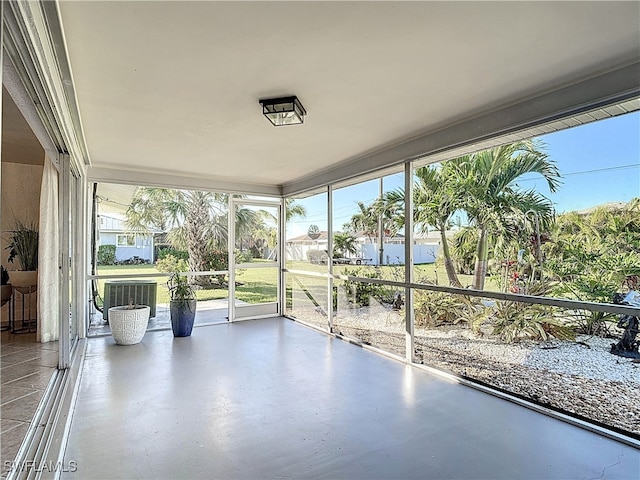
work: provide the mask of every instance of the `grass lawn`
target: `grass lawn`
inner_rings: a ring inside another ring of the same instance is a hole
[[[387,280],[404,281],[404,265],[375,267],[371,265],[334,265],[333,270],[335,274],[347,274],[353,272],[360,272],[371,271],[378,268],[382,278]],[[422,264],[420,265],[415,265],[415,278],[417,282],[423,282],[427,280],[434,282],[440,285],[448,285],[448,280],[444,265],[428,264]],[[294,270],[303,270],[323,273],[327,271],[327,266],[300,261],[287,261],[287,268]],[[471,286],[473,278],[473,275],[457,275],[463,286]],[[485,288],[489,290],[495,290],[488,277]]]
[[[277,273],[275,269],[241,269],[237,272],[236,280],[239,284],[236,288],[236,295],[238,299],[250,303],[258,303],[276,301],[277,283]],[[114,265],[110,266],[98,266],[97,275],[122,275],[157,274],[158,276],[138,278],[141,280],[154,281],[158,283],[157,294],[157,303],[168,303],[170,299],[166,284],[168,277],[157,270],[155,265]],[[226,287],[197,290],[196,295],[199,301],[222,299],[228,298],[228,290]],[[104,295],[104,280],[98,280],[98,288],[100,295]]]
[[[236,279],[237,283],[236,294],[238,299],[249,303],[276,302],[277,282],[277,273],[276,268],[252,269],[241,269],[237,272]],[[166,286],[167,276],[159,272],[154,265],[116,265],[112,266],[98,266],[97,275],[125,275],[156,274],[157,276],[139,278],[149,281],[156,281],[158,285],[158,303],[169,303],[169,294]],[[434,264],[416,265],[415,270],[416,281],[423,281],[427,279],[442,285],[448,285],[446,273],[443,266],[438,266]],[[199,289],[196,293],[197,299],[201,301],[228,298],[228,288]],[[404,266],[384,266],[379,268],[382,279],[403,281]],[[287,268],[301,270],[323,272],[327,271],[326,265],[318,265],[305,262],[287,262]],[[372,266],[337,265],[333,267],[335,274],[350,274],[354,272],[363,272],[377,268]],[[462,285],[470,285],[473,277],[469,275],[458,275]],[[98,287],[101,297],[104,293],[104,280],[98,280]],[[488,278],[486,287],[489,291],[498,289]]]

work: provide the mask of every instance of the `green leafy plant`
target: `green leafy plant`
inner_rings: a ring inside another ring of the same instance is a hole
[[[493,323],[493,334],[498,335],[503,341],[510,343],[526,338],[536,340],[547,340],[552,337],[562,340],[575,340],[575,327],[564,319],[556,307],[544,305],[510,301],[497,301],[494,307],[488,311],[487,316]],[[554,288],[554,282],[548,281],[541,281],[528,279],[524,287],[528,295],[545,296]]]
[[[164,257],[156,262],[156,267],[159,271],[164,273],[179,272],[187,272],[189,268],[187,261],[181,258],[178,258],[170,254]]]
[[[353,234],[348,232],[344,233],[339,232],[334,234],[333,241],[333,257],[344,257],[349,254],[353,255],[358,252],[357,239]]]
[[[228,252],[224,250],[213,250],[207,254],[207,269],[214,271],[223,271],[228,270]],[[218,275],[214,275],[215,281],[214,286],[222,287],[226,286],[225,277],[224,273]],[[251,259],[239,258],[236,252],[236,262],[243,263],[251,261]]]
[[[188,252],[168,247],[158,249],[158,260],[163,259],[170,255],[176,258],[181,259],[188,261],[189,255],[188,257]]]
[[[235,259],[236,263],[249,263],[255,258],[259,258],[260,254],[253,247],[246,251],[241,251],[237,249],[234,251]],[[224,265],[226,270],[227,261],[226,252],[219,252],[224,254]]]
[[[33,271],[38,269],[38,243],[39,237],[38,232],[34,223],[26,224],[20,221],[16,220],[16,225],[15,229],[8,232],[9,242],[6,249],[10,251],[8,261],[12,263],[17,258],[20,265],[20,269],[24,271]]]
[[[167,286],[170,294],[171,301],[177,301],[186,303],[192,300],[196,299],[196,293],[194,287],[190,284],[187,276],[183,275],[179,272],[172,273],[167,282]]]
[[[323,250],[308,250],[306,254],[308,261],[313,264],[326,264],[328,261],[328,256],[327,251]]]
[[[350,302],[358,306],[370,306],[371,299],[390,304],[394,301],[394,291],[392,287],[377,284],[346,280],[343,285],[347,293]],[[343,272],[344,275],[366,278],[381,278],[381,274],[378,270],[360,269],[345,269]]]
[[[561,340],[571,340],[575,338],[575,331],[571,326],[564,323],[557,317],[557,313],[553,307],[536,304],[526,304],[521,302],[503,301],[498,301],[492,311],[493,321],[493,334],[498,335],[504,342],[511,343],[526,338],[537,340],[548,340],[551,336]]]
[[[414,297],[415,326],[420,327],[436,327],[449,324],[456,324],[462,322],[466,322],[474,332],[480,333],[480,325],[484,319],[483,312],[485,308],[478,298],[460,295],[453,295],[448,293],[422,290],[416,290]]]
[[[585,214],[572,212],[558,216],[551,243],[544,245],[547,258],[545,268],[558,281],[553,295],[590,302],[611,303],[614,294],[622,290],[624,281],[628,276],[640,274],[640,198],[635,198],[623,206],[609,207],[601,207]],[[572,313],[574,325],[578,332],[591,335],[608,336],[612,325],[616,322],[617,315],[609,313],[592,311],[587,309],[577,309]]]
[[[97,261],[98,265],[114,265],[116,262],[116,245],[100,245],[98,248],[97,257]]]

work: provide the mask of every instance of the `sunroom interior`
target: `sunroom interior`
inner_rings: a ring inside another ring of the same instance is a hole
[[[489,376],[483,358],[463,355],[454,362],[439,362],[441,343],[428,343],[425,326],[416,324],[413,305],[420,292],[434,292],[455,300],[549,306],[567,312],[582,308],[614,315],[638,315],[638,308],[459,286],[421,277],[418,257],[424,254],[413,215],[416,170],[479,151],[601,121],[637,117],[640,104],[640,5],[635,2],[500,3],[454,2],[3,2],[2,209],[3,253],[16,218],[38,218],[41,239],[36,300],[28,293],[38,320],[24,315],[24,292],[2,307],[2,477],[124,478],[262,478],[267,476],[353,478],[551,478],[584,477],[636,478],[640,471],[640,423],[626,415],[618,422],[603,420],[590,410],[571,411],[534,392],[511,387],[505,378],[528,372],[508,365],[498,378]],[[140,232],[100,229],[100,218],[122,218],[135,195],[149,188],[209,194],[225,212],[226,264],[187,273],[194,278],[223,279],[218,297],[198,301],[195,330],[189,339],[173,339],[166,302],[156,297],[156,311],[142,343],[128,347],[114,346],[105,312],[118,283],[154,282],[161,291],[168,274],[96,267],[100,235],[122,235],[122,249],[151,247]],[[394,214],[406,220],[393,234],[379,222],[368,254],[344,267],[334,262],[335,233],[342,230],[341,206],[359,201],[363,185],[376,196],[402,190],[405,200]],[[259,262],[233,254],[265,231],[240,234],[240,210],[267,212],[274,240],[261,244]],[[306,111],[303,124],[274,127],[263,115],[260,99],[297,95]],[[358,303],[352,292],[369,292],[378,285],[398,301]],[[543,391],[576,388],[568,376],[541,386]],[[291,204],[304,206],[306,220],[289,213]],[[315,238],[298,224],[313,223],[321,236]],[[380,277],[376,268],[385,265],[394,276]],[[615,395],[601,407],[615,409]],[[3,268],[18,270],[3,255]],[[54,232],[44,240],[45,223]],[[634,381],[618,389],[633,391]]]

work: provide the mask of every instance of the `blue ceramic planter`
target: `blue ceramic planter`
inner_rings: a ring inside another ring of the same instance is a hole
[[[170,301],[170,312],[172,328],[174,337],[183,337],[191,335],[195,318],[197,300],[174,300]]]

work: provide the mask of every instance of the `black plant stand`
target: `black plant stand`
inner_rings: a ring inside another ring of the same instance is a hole
[[[17,334],[24,333],[32,333],[37,331],[37,316],[32,319],[32,303],[31,296],[37,292],[37,288],[36,284],[31,286],[18,286],[14,287],[14,294],[11,300],[13,306],[11,309],[12,313],[11,322],[11,333]],[[16,327],[16,321],[15,316],[16,312],[15,301],[17,294],[21,294],[22,306],[22,319],[20,327]],[[25,297],[27,298],[28,305],[25,309]]]
[[[13,300],[13,288],[11,288],[11,295],[7,298],[3,298],[2,306],[7,303],[8,307],[8,311],[7,324],[0,327],[0,331],[6,331],[12,329],[12,316],[13,308],[12,310]],[[13,287],[10,285],[3,285],[3,287]]]

